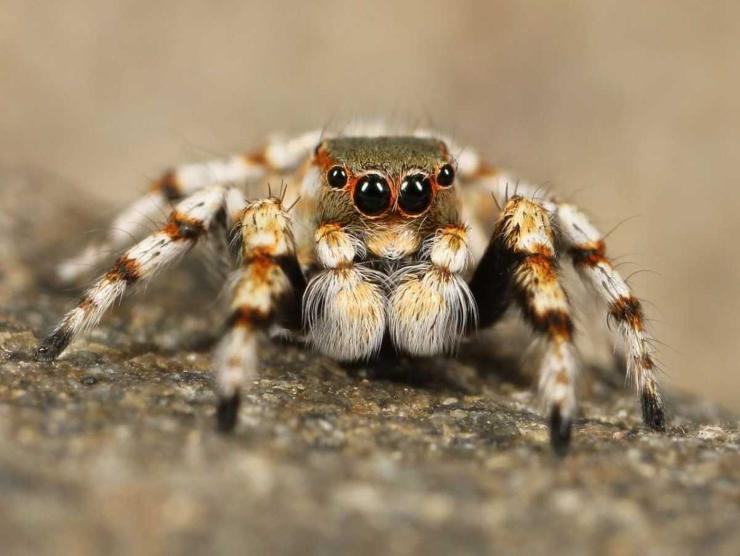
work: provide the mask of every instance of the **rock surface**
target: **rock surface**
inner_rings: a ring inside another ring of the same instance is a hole
[[[3,554],[53,553],[168,554],[228,553],[261,554],[483,554],[487,553],[650,554],[705,553],[734,555],[740,552],[740,456],[737,418],[687,396],[668,396],[670,427],[665,435],[641,428],[638,407],[615,373],[593,369],[584,375],[584,395],[571,454],[561,461],[550,453],[545,421],[538,415],[527,377],[516,372],[516,362],[492,358],[478,341],[453,361],[383,360],[367,366],[344,367],[294,346],[264,344],[264,370],[245,400],[236,434],[227,438],[214,432],[214,400],[208,350],[219,321],[213,293],[198,264],[179,269],[106,317],[104,324],[54,364],[34,363],[31,352],[36,340],[74,299],[74,291],[51,288],[50,263],[84,244],[84,232],[102,223],[83,202],[34,189],[40,176],[1,175],[0,266],[0,542]]]

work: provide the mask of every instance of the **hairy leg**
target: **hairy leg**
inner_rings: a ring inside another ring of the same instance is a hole
[[[75,308],[67,313],[49,336],[42,340],[36,351],[36,358],[40,360],[52,360],[59,356],[73,339],[96,325],[110,306],[123,295],[130,285],[148,280],[158,271],[169,265],[190,249],[203,234],[207,233],[212,222],[224,207],[225,187],[214,186],[200,191],[178,203],[161,229],[135,245],[118,258],[112,268],[87,290]]]
[[[545,339],[545,353],[540,366],[539,391],[550,417],[551,444],[557,453],[565,453],[569,444],[572,424],[576,409],[575,383],[577,372],[577,361],[573,340],[573,327],[567,297],[558,277],[555,255],[554,234],[547,211],[539,204],[526,198],[515,196],[504,207],[490,244],[477,268],[471,281],[471,289],[479,305],[482,324],[490,325],[501,316],[511,296],[517,302],[525,318],[536,332]]]
[[[570,204],[560,202],[543,189],[515,179],[511,175],[483,162],[473,149],[464,149],[459,160],[460,175],[470,188],[479,189],[493,195],[495,202],[502,204],[514,194],[534,200],[549,211],[556,232],[558,248],[566,252],[582,278],[608,307],[608,318],[616,326],[625,346],[628,379],[634,383],[640,400],[645,424],[656,430],[665,430],[665,418],[662,399],[656,375],[656,367],[653,354],[653,340],[646,327],[642,306],[606,255],[606,247],[603,235],[593,225],[581,210]]]
[[[606,255],[606,247],[603,235],[594,227],[583,213],[572,205],[558,204],[556,213],[564,246],[581,277],[608,306],[608,318],[616,325],[625,345],[626,350],[628,379],[633,381],[641,401],[644,422],[653,429],[665,430],[665,420],[663,404],[658,385],[653,356],[653,340],[646,328],[641,302],[633,295],[625,281],[615,269]]]
[[[389,330],[395,346],[413,355],[424,356],[453,352],[469,329],[476,327],[477,319],[476,303],[467,284],[460,274],[464,271],[470,257],[467,232],[465,226],[453,224],[438,229],[424,244],[421,255],[421,261],[402,268],[391,276],[393,287],[389,302]]]
[[[225,432],[233,429],[237,421],[241,390],[258,374],[258,342],[274,324],[299,326],[299,303],[305,287],[305,281],[295,256],[295,248],[289,216],[282,206],[280,199],[271,198],[249,203],[240,218],[240,233],[242,253],[242,266],[237,272],[231,306],[231,315],[227,323],[227,331],[215,351],[214,363],[216,368],[219,403],[217,413],[217,428]]]
[[[271,173],[281,174],[291,171],[306,159],[320,139],[320,131],[313,131],[288,139],[275,139],[262,148],[247,154],[239,154],[222,159],[178,166],[165,172],[153,182],[149,191],[115,218],[102,242],[90,245],[79,255],[62,263],[58,269],[58,276],[64,281],[74,281],[96,267],[110,254],[129,245],[164,214],[168,211],[172,203],[176,202],[207,186],[258,180]]]
[[[308,343],[321,352],[341,361],[354,361],[368,358],[380,350],[386,323],[386,275],[354,262],[364,257],[364,244],[338,224],[326,223],[318,226],[314,235],[316,260],[322,268],[310,280],[303,300],[303,316]]]

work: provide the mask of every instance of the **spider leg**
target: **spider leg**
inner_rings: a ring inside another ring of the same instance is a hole
[[[438,229],[423,245],[420,262],[403,267],[391,275],[392,291],[389,300],[389,331],[396,347],[416,356],[430,356],[442,353],[451,353],[456,349],[462,337],[471,329],[476,328],[478,317],[474,298],[462,275],[470,258],[467,228],[460,224],[448,224]]]
[[[77,305],[65,315],[50,335],[42,340],[36,350],[37,360],[50,361],[56,359],[75,337],[98,324],[106,310],[123,295],[130,285],[148,280],[158,271],[167,266],[189,250],[201,236],[207,232],[213,220],[224,207],[225,186],[211,186],[196,193],[178,203],[161,229],[135,245],[118,258],[112,268],[87,290]]]
[[[492,239],[471,280],[470,287],[479,307],[481,324],[490,325],[501,316],[512,297],[518,304],[525,318],[536,332],[545,338],[546,350],[540,366],[539,391],[550,417],[550,430],[551,444],[557,453],[564,454],[568,447],[576,406],[575,383],[577,372],[577,361],[573,340],[573,327],[566,293],[560,283],[557,272],[554,233],[547,210],[530,199],[514,196],[504,206]]]
[[[498,204],[503,204],[515,193],[538,202],[550,213],[557,236],[558,249],[566,251],[581,277],[608,306],[608,319],[615,323],[625,345],[627,362],[627,378],[634,382],[641,403],[644,423],[655,430],[665,430],[665,417],[662,399],[656,376],[652,345],[653,340],[646,328],[642,306],[606,255],[606,247],[603,234],[597,230],[585,215],[575,206],[560,202],[544,190],[528,183],[518,181],[509,174],[483,162],[473,149],[460,150],[458,161],[458,171],[465,187],[483,190],[492,195]],[[484,208],[486,203],[477,203]]]
[[[218,184],[247,182],[261,179],[271,173],[281,174],[291,171],[307,157],[320,139],[320,131],[313,131],[287,139],[276,138],[258,150],[245,154],[235,155],[222,159],[178,166],[165,172],[152,183],[149,191],[115,218],[102,242],[90,245],[78,255],[60,264],[57,273],[61,280],[68,282],[76,280],[104,261],[109,254],[130,245],[153,222],[159,221],[162,214],[166,213],[172,204],[208,186]]]
[[[641,303],[631,292],[626,282],[616,270],[606,255],[606,245],[603,236],[580,210],[570,204],[557,204],[556,213],[562,242],[580,276],[608,306],[608,319],[615,324],[624,342],[626,350],[628,379],[634,381],[641,403],[644,423],[655,430],[665,430],[665,419],[662,399],[655,373],[656,366],[653,357],[652,338],[646,328]]]
[[[215,350],[214,360],[219,401],[217,412],[217,428],[223,432],[231,431],[236,426],[241,390],[257,376],[258,362],[258,339],[265,335],[273,325],[280,325],[294,327],[300,326],[300,314],[299,305],[306,283],[295,254],[295,245],[289,217],[278,198],[269,198],[247,204],[239,221],[242,250],[242,266],[237,272],[231,306],[231,315],[227,323],[227,331]]]
[[[355,361],[369,358],[380,350],[386,326],[386,315],[387,275],[362,264],[355,263],[355,259],[364,259],[365,247],[361,240],[340,224],[328,222],[319,225],[314,234],[314,254],[321,268],[311,277],[304,295],[302,310],[307,342],[320,352],[341,361]]]

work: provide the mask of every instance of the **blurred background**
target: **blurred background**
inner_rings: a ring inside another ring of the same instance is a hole
[[[740,200],[737,164],[740,135],[740,4],[733,2],[515,1],[408,1],[220,2],[120,0],[116,2],[0,0],[0,166],[46,172],[67,184],[69,196],[81,192],[98,202],[102,221],[144,189],[148,180],[169,165],[252,148],[274,131],[295,132],[361,116],[382,116],[394,121],[432,125],[478,147],[492,161],[534,181],[546,183],[588,209],[602,229],[609,230],[630,217],[609,236],[609,251],[625,263],[624,274],[646,269],[630,279],[638,294],[648,301],[655,335],[667,345],[660,350],[667,385],[698,393],[734,409],[740,408],[740,374],[736,371],[740,336]]]

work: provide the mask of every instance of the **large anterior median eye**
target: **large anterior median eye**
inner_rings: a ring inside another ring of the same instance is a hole
[[[406,214],[419,214],[425,211],[431,203],[433,194],[433,190],[431,180],[426,176],[422,174],[413,174],[405,177],[401,183],[398,201],[399,206]]]
[[[386,179],[379,175],[375,174],[369,174],[360,178],[355,186],[354,195],[354,202],[356,207],[363,213],[369,216],[376,216],[383,213],[389,207],[391,199],[391,191]]]

